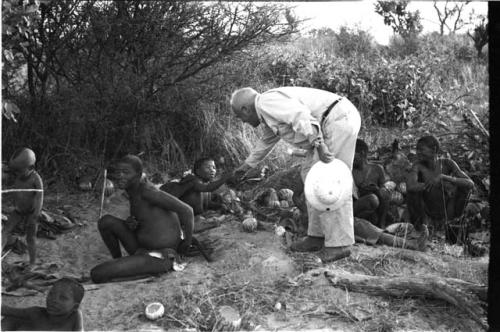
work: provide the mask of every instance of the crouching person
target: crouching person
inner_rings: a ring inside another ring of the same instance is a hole
[[[417,230],[423,230],[428,223],[435,228],[441,228],[444,223],[447,242],[455,243],[461,227],[460,220],[462,216],[470,194],[474,186],[473,182],[459,167],[453,159],[443,158],[438,158],[438,153],[440,149],[438,140],[433,136],[424,136],[418,140],[416,148],[417,152],[417,160],[413,165],[407,181],[407,201],[410,220]]]
[[[141,159],[132,155],[127,155],[117,162],[115,169],[116,187],[126,190],[130,201],[130,216],[126,221],[106,214],[98,222],[99,232],[113,259],[98,265],[91,270],[91,278],[96,283],[100,283],[167,272],[172,269],[176,252],[185,252],[191,244],[194,220],[193,210],[190,206],[171,195],[161,191],[142,178],[143,167]],[[120,247],[120,242],[130,256],[123,257]]]

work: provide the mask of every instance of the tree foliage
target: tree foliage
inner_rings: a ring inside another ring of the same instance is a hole
[[[434,1],[433,6],[436,11],[438,18],[440,26],[440,35],[444,35],[444,28],[446,27],[450,33],[454,33],[466,26],[467,24],[462,17],[463,11],[466,5],[470,3],[470,1],[460,2],[455,2],[454,1],[452,5],[449,0],[446,0],[440,10],[439,5],[438,7],[438,1]],[[443,2],[439,2],[441,4]]]
[[[92,1],[62,0],[22,6],[35,16],[28,29],[18,28],[3,30],[9,38],[7,43],[19,58],[19,66],[7,69],[7,75],[16,76],[20,68],[27,68],[27,88],[15,94],[21,101],[18,105],[23,111],[17,124],[6,123],[4,127],[6,136],[17,135],[19,144],[30,144],[39,151],[54,154],[85,150],[93,154],[105,154],[108,159],[122,152],[146,152],[179,159],[182,154],[196,154],[203,150],[204,118],[208,111],[202,109],[201,96],[215,93],[207,83],[221,74],[221,64],[236,56],[245,57],[244,50],[250,47],[285,38],[297,30],[297,22],[293,21],[293,13],[285,11],[286,6],[272,3],[255,4],[251,3],[160,1]],[[14,26],[17,13],[13,8],[4,18],[4,23]],[[16,146],[6,146],[9,151]],[[224,88],[217,84],[213,88]],[[217,96],[222,99],[219,89]]]
[[[482,52],[483,48],[488,42],[488,23],[486,17],[481,16],[479,22],[477,23],[472,31],[468,31],[468,36],[472,39],[475,48],[477,52],[477,57],[480,58],[483,56]]]
[[[409,0],[396,1],[396,0],[385,1],[379,0],[375,5],[375,12],[383,17],[384,23],[392,28],[394,32],[398,34],[405,39],[418,35],[422,31],[423,27],[421,23],[421,19],[419,11],[412,12],[407,9],[407,7]]]

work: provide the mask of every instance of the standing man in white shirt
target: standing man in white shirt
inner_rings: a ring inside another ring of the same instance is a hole
[[[301,175],[303,182],[311,167],[319,160],[327,163],[336,158],[341,160],[352,170],[356,139],[360,128],[361,121],[359,113],[354,105],[347,99],[327,91],[303,87],[283,87],[270,90],[261,94],[249,87],[236,90],[232,95],[230,104],[236,117],[254,127],[261,125],[264,133],[246,160],[236,171],[237,178],[266,158],[276,144],[281,139],[298,148],[307,150],[307,154],[302,164]],[[334,261],[350,255],[350,247],[354,242],[352,195],[348,196],[338,209],[326,212],[315,209],[307,201],[308,217],[308,230],[306,238],[292,244],[291,249],[295,251],[317,251],[317,255],[324,263]]]

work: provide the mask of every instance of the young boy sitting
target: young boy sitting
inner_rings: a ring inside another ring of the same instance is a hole
[[[207,209],[216,209],[221,207],[221,203],[212,197],[212,191],[216,190],[233,177],[233,173],[224,174],[220,179],[214,181],[216,173],[216,166],[214,160],[208,157],[199,159],[194,163],[193,174],[188,175],[179,182],[169,182],[160,187],[160,189],[178,198],[191,206],[195,215],[198,215],[202,213]]]
[[[14,210],[6,223],[2,229],[2,249],[9,241],[10,235],[16,226],[22,222],[26,222],[26,238],[29,256],[29,264],[34,265],[36,261],[36,243],[37,223],[41,212],[43,201],[43,185],[41,177],[34,169],[36,158],[35,153],[30,149],[24,148],[16,151],[11,158],[9,162],[9,171],[15,174],[15,179],[13,185],[13,189],[36,189],[32,191],[25,191],[13,192],[14,206]]]
[[[194,220],[193,210],[190,206],[171,195],[159,190],[142,177],[143,167],[141,159],[132,155],[127,155],[118,161],[114,170],[115,185],[120,189],[125,189],[130,202],[130,217],[126,220],[120,219],[110,215],[103,216],[98,222],[98,229],[105,244],[109,250],[113,259],[98,265],[91,270],[91,278],[95,283],[99,283],[128,278],[168,272],[172,269],[176,252],[185,253],[191,245]],[[122,257],[120,242],[130,256]]]
[[[1,331],[83,331],[82,315],[79,307],[84,295],[84,287],[72,278],[62,278],[55,282],[47,294],[46,303],[46,308],[42,307],[14,308],[6,305],[2,305],[0,314],[4,317],[1,322]]]
[[[410,220],[418,231],[431,221],[433,227],[440,226],[445,223],[445,232],[447,241],[452,242],[456,241],[457,230],[450,226],[462,216],[469,196],[474,186],[473,182],[459,167],[452,159],[444,158],[438,158],[438,153],[440,149],[438,140],[433,136],[423,136],[417,142],[417,158],[407,179],[407,202]]]
[[[363,218],[368,220],[382,228],[385,228],[386,219],[390,197],[390,194],[384,186],[388,179],[381,165],[369,163],[367,159],[368,153],[368,145],[362,140],[357,138],[352,172],[355,186],[353,208],[355,217]]]

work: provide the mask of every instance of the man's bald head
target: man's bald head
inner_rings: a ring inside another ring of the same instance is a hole
[[[253,105],[255,98],[258,94],[258,92],[252,88],[248,87],[246,87],[237,90],[233,92],[230,103],[232,108],[234,112],[236,112],[240,111],[242,107],[246,106]]]
[[[234,91],[231,97],[230,104],[233,111],[238,118],[242,121],[250,124],[255,127],[259,125],[260,121],[257,115],[255,107],[255,99],[258,95],[258,92],[252,88],[246,87]]]

